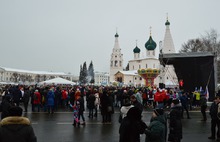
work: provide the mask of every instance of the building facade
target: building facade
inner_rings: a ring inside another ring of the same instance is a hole
[[[145,57],[140,57],[141,50],[140,49],[136,43],[136,47],[133,49],[134,57],[132,60],[128,61],[129,68],[128,71],[124,71],[121,69],[116,69],[111,74],[111,69],[109,74],[113,75],[114,73],[114,81],[120,82],[124,84],[125,85],[144,86],[145,85],[145,81],[138,75],[137,70],[147,68],[156,69],[160,70],[160,74],[154,79],[154,84],[155,86],[159,86],[159,84],[163,84],[167,87],[177,86],[178,84],[178,80],[176,76],[174,67],[171,65],[161,65],[158,59],[155,54],[155,52],[157,45],[155,41],[154,41],[150,30],[150,34],[149,38],[145,44],[145,53],[146,53]],[[170,26],[170,21],[169,23],[168,18],[165,24],[166,28],[164,39],[160,52],[165,53],[175,53],[175,50],[169,26]]]
[[[95,85],[108,85],[109,81],[109,73],[105,72],[94,72],[95,76],[94,80],[95,78]]]
[[[0,82],[3,84],[27,84],[27,85],[31,84],[35,84],[45,80],[52,79],[57,77],[61,77],[68,80],[72,81],[73,77],[73,75],[64,73],[62,72],[54,72],[38,71],[34,71],[24,70],[9,68],[4,67],[0,67]]]

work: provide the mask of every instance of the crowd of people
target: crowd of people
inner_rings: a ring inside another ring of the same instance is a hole
[[[186,111],[187,117],[189,120],[190,118],[189,110],[200,107],[202,115],[202,122],[207,120],[206,112],[207,106],[207,99],[203,91],[195,91],[190,93],[181,91],[176,88],[172,89],[163,89],[147,87],[121,87],[109,86],[105,87],[101,86],[67,86],[60,85],[40,86],[8,85],[1,88],[1,92],[0,92],[2,100],[0,108],[1,110],[1,119],[3,120],[11,115],[9,112],[10,108],[22,106],[24,109],[24,113],[30,111],[28,106],[31,102],[31,110],[33,113],[42,111],[51,114],[59,110],[69,110],[73,111],[73,126],[76,127],[82,125],[86,125],[84,114],[85,109],[88,109],[88,118],[92,119],[98,116],[98,110],[100,110],[103,124],[112,124],[112,115],[114,112],[116,107],[120,108],[121,114],[119,118],[120,127],[119,131],[120,137],[120,142],[140,142],[140,134],[146,134],[146,142],[164,142],[167,140],[173,142],[180,142],[182,138],[182,123],[181,121],[184,117],[184,111]],[[219,120],[217,119],[217,112],[220,112],[220,108],[216,107],[220,101],[214,101],[214,102],[210,109],[210,113],[212,120],[212,135],[208,139],[215,139],[215,127],[219,128],[220,124]],[[143,111],[150,108],[154,111],[149,125],[147,125],[142,120],[141,115]],[[220,133],[218,130],[217,135],[217,139],[220,138]]]

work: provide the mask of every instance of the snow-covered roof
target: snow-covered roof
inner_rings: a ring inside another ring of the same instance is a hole
[[[121,73],[125,75],[138,75],[137,70],[133,70],[129,71],[118,71]]]
[[[48,80],[38,83],[39,84],[68,84],[75,85],[76,83],[62,78],[58,77],[53,79]]]
[[[142,58],[129,60],[129,62],[132,61],[147,60],[158,60],[158,58],[154,57],[144,57],[146,58]]]
[[[13,72],[25,73],[32,74],[36,74],[51,75],[69,75],[63,72],[55,72],[41,71],[32,71],[28,70],[16,69],[4,67],[0,67],[1,68],[6,71]]]

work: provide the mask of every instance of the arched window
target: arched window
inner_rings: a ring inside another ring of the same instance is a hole
[[[118,65],[118,61],[115,61],[115,67],[119,66]]]

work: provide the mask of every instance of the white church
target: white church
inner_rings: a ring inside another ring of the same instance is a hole
[[[153,69],[158,69],[160,70],[160,74],[155,78],[154,83],[155,86],[159,87],[159,84],[164,84],[165,86],[163,87],[173,87],[178,85],[178,79],[175,72],[174,67],[171,65],[165,65],[165,67],[160,64],[158,57],[156,57],[155,52],[157,46],[156,42],[152,39],[151,32],[148,40],[145,44],[146,54],[144,57],[140,57],[141,50],[137,46],[133,49],[134,57],[134,58],[129,61],[128,62],[129,69],[125,71],[123,68],[123,54],[121,53],[121,49],[119,43],[119,36],[117,32],[116,31],[115,38],[115,42],[114,47],[112,51],[110,62],[110,80],[109,78],[110,84],[117,82],[123,85],[130,86],[143,86],[145,85],[145,81],[142,77],[138,75],[137,70],[140,69],[150,68]],[[160,43],[160,53],[176,53],[171,34],[170,29],[170,23],[167,17],[167,20],[165,24],[166,27],[164,39],[162,43]]]

